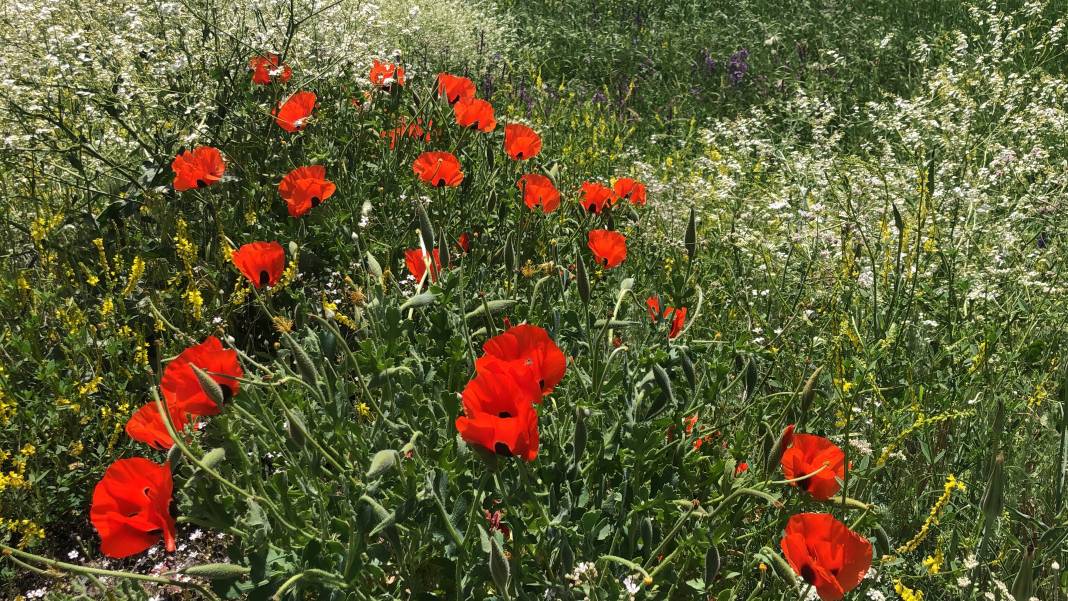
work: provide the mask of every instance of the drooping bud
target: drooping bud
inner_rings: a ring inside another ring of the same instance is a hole
[[[197,366],[189,363],[203,391],[221,410],[224,406],[225,398],[222,388],[211,376]]]
[[[575,412],[575,428],[573,440],[574,462],[576,467],[579,465],[584,454],[587,440],[587,432],[585,420],[590,414],[588,409],[581,407],[576,407]]]
[[[580,297],[584,304],[589,305],[591,293],[589,280],[581,253],[578,253],[576,257],[576,283]]]
[[[490,540],[489,567],[492,578],[497,589],[501,593],[504,598],[509,598],[507,593],[510,577],[510,569],[507,558],[505,556],[497,537],[493,536]]]
[[[425,208],[421,202],[417,200],[413,203],[416,215],[418,226],[426,252],[432,254],[432,251],[435,247],[435,235]]]
[[[784,429],[779,438],[770,451],[767,462],[767,470],[774,470],[776,465],[779,464],[786,449],[792,445],[795,425],[791,424]]]
[[[984,516],[984,532],[989,534],[997,517],[1000,515],[1003,505],[1004,467],[1005,458],[1003,453],[998,453],[991,468],[986,488],[981,501],[981,509]]]
[[[708,590],[717,577],[721,568],[721,558],[718,548],[715,543],[712,543],[706,552],[704,564],[704,581],[705,589]]]

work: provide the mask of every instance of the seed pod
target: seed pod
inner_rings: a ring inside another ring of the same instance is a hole
[[[992,465],[986,489],[981,500],[981,509],[984,516],[984,531],[988,535],[1003,507],[1004,467],[1005,458],[1003,453],[998,453]]]
[[[704,581],[705,589],[708,590],[717,577],[721,567],[721,558],[718,548],[715,543],[712,543],[706,552],[704,564]]]
[[[282,335],[283,340],[294,356],[295,361],[300,372],[305,381],[315,387],[318,387],[319,377],[318,372],[310,357],[307,353],[287,332]]]
[[[655,545],[653,524],[651,519],[647,517],[642,519],[640,526],[640,534],[642,545],[643,553],[646,559],[648,559],[648,557]]]
[[[421,237],[427,253],[433,254],[431,250],[435,248],[435,235],[425,208],[421,202],[417,200],[413,204]]]
[[[898,208],[895,203],[891,203],[892,211],[896,229],[898,230],[899,234],[903,231],[904,227],[903,219]]]
[[[504,258],[506,268],[509,273],[513,273],[517,270],[516,261],[515,249],[510,237],[505,241]]]
[[[591,291],[588,276],[581,253],[577,253],[576,258],[576,283],[580,297],[584,304],[588,306],[590,301]]]
[[[490,537],[489,566],[492,578],[497,589],[505,598],[509,598],[507,594],[510,577],[510,567],[498,540],[496,537]]]
[[[755,393],[759,379],[759,372],[756,363],[756,357],[750,357],[746,365],[745,380],[745,399],[750,401]]]
[[[883,527],[879,524],[874,524],[874,532],[877,545],[881,555],[887,555],[891,553],[892,549],[888,535]]]
[[[589,414],[589,410],[581,407],[576,407],[575,412],[575,417],[576,421],[573,439],[574,463],[576,467],[579,465],[584,454],[587,440],[587,431],[585,421]]]
[[[696,217],[695,208],[691,207],[687,229],[685,235],[685,246],[689,261],[692,262],[696,253]]]
[[[204,393],[222,410],[225,399],[224,394],[219,384],[209,375],[197,366],[189,363]]]

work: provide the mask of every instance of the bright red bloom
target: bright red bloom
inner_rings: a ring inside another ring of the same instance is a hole
[[[405,250],[405,263],[408,270],[413,276],[417,282],[422,282],[427,272],[426,255],[421,248],[413,248]],[[435,248],[432,252],[433,259],[428,279],[432,282],[436,282],[440,272],[440,256],[439,249]]]
[[[205,187],[221,180],[225,171],[225,164],[218,149],[210,146],[203,146],[181,153],[173,160],[171,167],[175,175],[172,187],[177,191],[183,191]]]
[[[447,73],[439,73],[437,81],[438,83],[437,92],[439,97],[445,97],[451,106],[461,100],[474,98],[476,94],[476,89],[474,83],[467,77],[458,76]]]
[[[407,118],[402,117],[397,127],[393,129],[381,132],[381,137],[389,139],[389,149],[394,150],[398,140],[403,140],[404,136],[416,140],[422,138],[424,142],[429,142],[431,138],[429,129],[433,123],[432,119],[427,123],[426,128],[422,127],[424,123],[422,118],[418,118],[412,122],[408,122]]]
[[[749,467],[748,463],[744,462],[740,462],[735,466],[734,474],[736,477],[748,471]]]
[[[505,125],[504,147],[509,157],[515,160],[526,160],[537,156],[540,152],[542,145],[541,137],[532,129],[526,125],[515,123]]]
[[[581,193],[583,197],[579,204],[588,212],[598,214],[602,212],[605,208],[613,205],[618,201],[618,197],[612,189],[599,183],[586,181],[581,186]]]
[[[840,487],[838,480],[844,478],[844,466],[845,456],[842,450],[829,440],[823,437],[809,434],[795,433],[792,437],[792,445],[784,451],[781,461],[783,472],[787,479],[799,478],[811,473],[820,471],[813,476],[792,484],[800,487],[817,500],[827,500],[837,493]]]
[[[383,62],[375,59],[369,73],[369,79],[372,84],[383,89],[390,89],[394,83],[400,86],[405,85],[405,71],[403,67],[390,62]]]
[[[300,91],[291,96],[277,107],[272,113],[278,126],[291,133],[304,129],[316,105],[317,97],[315,93],[306,91]]]
[[[671,327],[668,336],[669,339],[673,339],[678,336],[684,326],[687,313],[687,307],[682,307],[677,309],[668,305],[661,313],[659,299],[657,296],[650,296],[646,302],[650,317],[656,324],[662,319],[671,319]]]
[[[266,55],[253,57],[250,61],[249,68],[253,71],[252,82],[261,85],[269,85],[272,81],[276,81],[284,83],[289,81],[292,75],[292,70],[286,63],[280,63],[280,57],[275,54],[268,54]]]
[[[471,238],[470,234],[465,232],[460,235],[457,242],[461,250],[466,253],[470,252],[471,246]]]
[[[646,203],[646,189],[645,185],[631,178],[620,178],[615,183],[613,189],[614,193],[619,197],[629,200],[631,204],[644,206]]]
[[[464,177],[460,164],[456,157],[452,153],[441,151],[428,151],[419,155],[413,164],[413,172],[424,182],[435,187],[447,186],[452,187],[459,186]]]
[[[144,405],[130,417],[125,426],[125,431],[131,439],[144,443],[158,450],[168,450],[173,446],[174,442],[167,429],[154,401]],[[169,411],[171,420],[176,431],[181,432],[189,422],[189,416],[187,412],[179,407],[164,401]]]
[[[497,123],[494,116],[494,110],[491,104],[485,100],[474,98],[468,98],[459,100],[453,107],[454,113],[457,123],[462,127],[475,129],[485,133],[492,132],[495,128]]]
[[[517,183],[517,187],[522,191],[524,204],[531,209],[535,209],[540,205],[543,212],[547,214],[557,209],[560,204],[560,194],[548,177],[538,174],[524,174]]]
[[[90,512],[90,519],[101,538],[101,551],[108,557],[121,558],[143,552],[163,538],[167,552],[175,552],[176,523],[169,510],[173,492],[173,482],[169,464],[157,464],[147,459],[136,457],[117,460],[109,466],[94,489]]]
[[[620,232],[609,230],[591,230],[588,235],[588,246],[598,263],[604,267],[611,269],[621,264],[626,257],[626,239]]]
[[[543,395],[548,395],[562,379],[566,370],[566,359],[563,353],[543,328],[530,324],[520,324],[486,341],[483,346],[484,355],[477,360],[475,366],[477,371],[496,361],[532,368],[535,380]]]
[[[274,286],[281,276],[285,268],[285,254],[281,245],[276,242],[268,242],[258,241],[244,245],[231,253],[232,261],[245,277],[258,289],[264,286]]]
[[[872,546],[868,540],[854,532],[830,514],[803,513],[792,516],[787,523],[785,534],[780,543],[783,555],[795,572],[806,582],[813,586],[823,601],[838,601],[861,582],[871,565],[872,557]]]
[[[206,373],[221,387],[226,402],[239,392],[239,379],[245,374],[238,360],[236,351],[223,348],[219,339],[210,335],[203,343],[187,348],[164,369],[160,385],[161,390],[170,410],[175,411],[179,410],[196,415],[210,416],[220,413],[221,409],[203,390],[199,380],[190,366],[194,365]]]
[[[325,167],[317,165],[296,168],[287,174],[280,183],[278,187],[280,195],[287,204],[289,215],[293,217],[301,217],[320,204],[334,194],[336,187],[334,183],[325,179]]]
[[[469,381],[462,394],[464,414],[457,418],[456,426],[462,438],[467,442],[504,456],[517,456],[529,461],[536,459],[539,443],[538,420],[533,404],[540,399],[540,392],[529,368],[522,365],[496,361],[484,365],[478,369],[475,378]]]

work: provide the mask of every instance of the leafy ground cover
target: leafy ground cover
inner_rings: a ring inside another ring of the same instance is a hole
[[[1068,515],[1063,502],[1068,452],[1068,359],[1064,355],[1068,105],[1063,12],[1056,3],[739,2],[710,7],[698,3],[548,0],[537,2],[131,2],[21,2],[2,8],[4,140],[0,153],[5,245],[0,284],[0,592],[15,598],[484,599],[1064,599],[1068,594]]]

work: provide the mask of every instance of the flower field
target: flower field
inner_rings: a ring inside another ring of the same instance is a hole
[[[283,0],[18,0],[0,7],[0,197],[3,201],[0,312],[0,599],[200,600],[815,600],[1068,601],[1068,159],[1068,16],[1061,2],[744,0],[730,3],[624,0]]]

